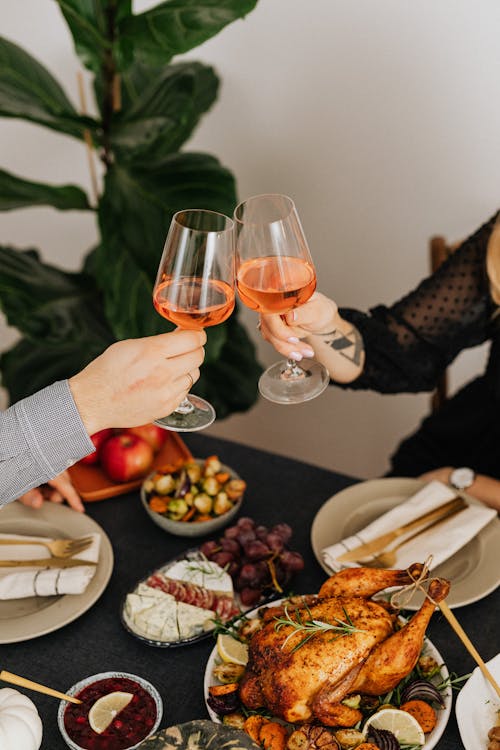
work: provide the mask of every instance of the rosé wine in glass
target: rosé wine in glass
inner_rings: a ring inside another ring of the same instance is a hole
[[[289,197],[278,194],[256,195],[239,204],[234,211],[236,255],[236,282],[241,301],[251,309],[263,314],[284,315],[308,300],[316,289],[316,273],[303,230],[293,202]],[[329,384],[329,376],[325,366],[313,360],[303,360],[300,365],[293,358],[274,364],[265,371],[259,381],[259,390],[264,397],[277,403],[288,404],[304,402],[318,396]]]
[[[213,280],[205,280],[201,278],[184,278],[178,279],[171,277],[161,282],[156,286],[153,299],[154,305],[158,313],[179,327],[186,329],[198,329],[220,324],[230,316],[234,308],[235,302],[235,295],[233,286],[225,281]]]
[[[220,324],[230,316],[235,306],[234,242],[233,221],[223,214],[202,209],[187,209],[176,213],[173,217],[162,254],[153,291],[153,304],[159,314],[179,327],[185,329],[199,329]],[[195,431],[208,427],[215,420],[215,410],[209,402],[191,393],[171,414],[154,422],[161,427],[176,431]]]
[[[238,270],[236,282],[239,295],[243,303],[248,307],[259,312],[283,314],[304,303],[309,299],[316,287],[316,275],[314,267],[307,261],[299,258],[289,257],[269,257],[251,259],[242,262]]]

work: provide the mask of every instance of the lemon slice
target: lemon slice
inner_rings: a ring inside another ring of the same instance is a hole
[[[248,659],[248,646],[245,644],[226,634],[219,634],[217,640],[217,651],[222,660],[227,663],[232,663],[243,666],[247,665]]]
[[[129,703],[133,697],[132,693],[117,691],[103,696],[96,701],[92,706],[88,715],[89,724],[94,731],[99,734],[103,733],[113,721],[116,717]]]
[[[378,711],[367,719],[364,728],[364,734],[367,735],[369,727],[372,726],[376,729],[390,730],[395,736],[401,745],[423,745],[425,742],[425,735],[416,719],[411,715],[405,711],[393,708],[387,708]]]

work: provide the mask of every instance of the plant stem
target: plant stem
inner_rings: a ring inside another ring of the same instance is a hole
[[[113,113],[115,111],[116,91],[116,65],[113,54],[114,44],[116,37],[116,6],[114,2],[110,2],[107,11],[107,37],[110,44],[105,51],[102,68],[103,90],[102,113],[103,147],[102,161],[108,167],[112,164],[113,160],[112,150],[110,137]]]

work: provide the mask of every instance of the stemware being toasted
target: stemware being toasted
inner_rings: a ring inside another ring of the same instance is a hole
[[[153,292],[153,303],[159,314],[183,329],[199,329],[219,324],[228,318],[233,311],[235,302],[234,285],[234,254],[233,221],[223,214],[202,209],[188,209],[177,212],[173,217],[163,251]],[[215,411],[210,403],[191,393],[171,414],[155,421],[161,427],[176,431],[195,431],[208,427],[215,420]]]
[[[236,252],[236,284],[242,302],[250,308],[264,314],[277,314],[284,315],[308,300],[316,289],[316,274],[305,236],[293,201],[288,196],[277,194],[265,194],[252,197],[237,206],[234,213]],[[273,402],[285,404],[304,402],[316,397],[327,387],[329,380],[328,372],[323,365],[307,358],[299,365],[293,358],[273,364],[265,371],[259,381],[259,389],[262,395]]]

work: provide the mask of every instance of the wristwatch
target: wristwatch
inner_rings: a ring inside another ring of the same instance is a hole
[[[470,467],[462,467],[458,468],[455,468],[451,473],[448,481],[451,487],[457,490],[464,490],[470,487],[475,480],[476,476],[475,472]]]

